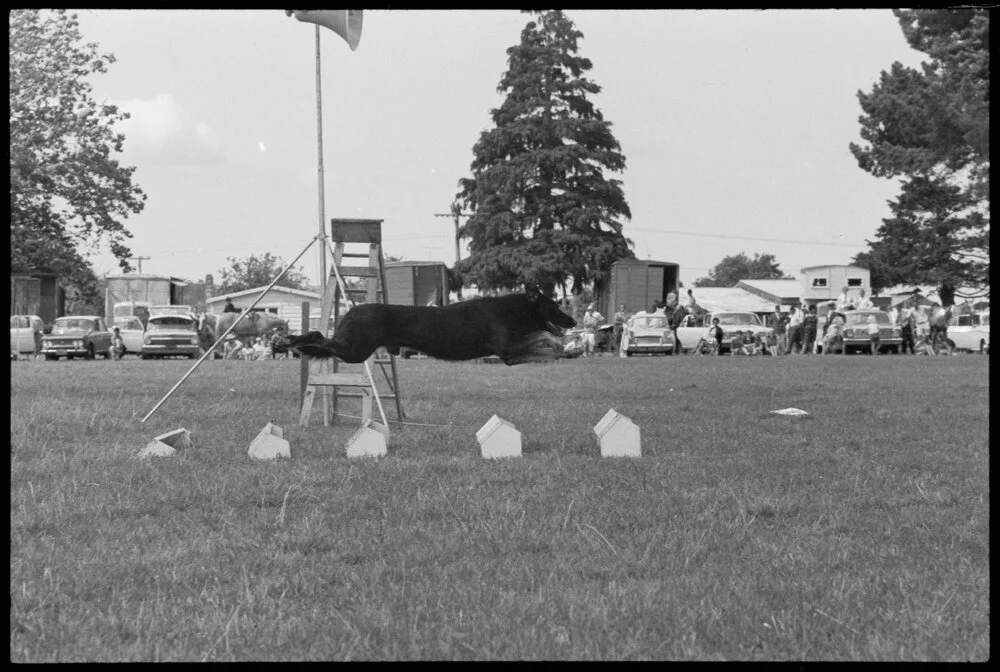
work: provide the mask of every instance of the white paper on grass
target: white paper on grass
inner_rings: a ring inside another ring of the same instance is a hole
[[[792,407],[788,408],[772,411],[772,413],[783,415],[794,416],[802,416],[809,415],[809,413],[805,411]]]

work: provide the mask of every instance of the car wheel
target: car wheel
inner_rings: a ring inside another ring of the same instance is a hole
[[[143,360],[147,360],[151,359],[151,356],[147,354],[141,354],[140,357]]]
[[[54,355],[46,354],[45,356],[45,360],[48,361],[54,361],[58,360],[58,356]]]
[[[198,358],[198,355],[196,354],[192,354],[188,356],[190,360],[194,360]]]

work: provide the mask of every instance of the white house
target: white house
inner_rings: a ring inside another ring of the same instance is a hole
[[[284,287],[276,285],[254,306],[254,310],[272,313],[287,321],[292,332],[302,333],[302,302],[309,302],[311,312],[321,309],[320,295],[314,292]],[[221,294],[206,300],[206,308],[209,313],[219,314],[223,312],[227,298],[231,299],[235,307],[242,311],[251,305],[267,286],[263,286],[228,294]]]
[[[799,277],[802,287],[801,299],[808,304],[824,303],[836,299],[840,294],[843,288],[847,287],[849,299],[857,299],[860,295],[860,291],[864,290],[867,296],[871,298],[871,292],[870,271],[861,267],[846,265],[823,265],[802,268]]]

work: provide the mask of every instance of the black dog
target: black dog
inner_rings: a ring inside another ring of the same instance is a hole
[[[398,355],[402,347],[412,348],[432,357],[447,360],[467,360],[496,355],[507,365],[554,360],[562,353],[562,340],[556,337],[565,329],[575,326],[575,320],[563,312],[555,301],[541,294],[536,286],[527,286],[524,293],[495,297],[484,297],[439,307],[389,305],[377,303],[357,305],[346,314],[330,340],[317,331],[297,337],[288,337],[273,346],[275,352],[291,349],[303,355],[316,358],[336,357],[347,363],[362,363],[380,347],[385,347],[392,355]]]

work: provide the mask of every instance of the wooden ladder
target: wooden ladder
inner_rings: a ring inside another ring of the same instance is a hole
[[[328,325],[331,314],[336,328],[340,321],[340,304],[343,297],[351,308],[362,298],[364,303],[388,303],[381,239],[381,220],[355,219],[331,219],[331,237],[333,266],[322,305],[321,325]],[[323,390],[323,413],[324,425],[328,425],[331,417],[336,418],[340,397],[360,397],[362,401],[362,425],[371,420],[372,400],[376,402],[384,424],[385,416],[380,399],[395,399],[398,420],[404,419],[399,388],[396,358],[380,348],[358,370],[349,372],[341,371],[341,367],[359,366],[346,364],[335,358],[324,360],[312,359],[309,363],[309,373],[300,418],[300,425],[308,425],[315,394]],[[358,289],[346,286],[346,278],[364,278],[364,286]],[[345,245],[368,245],[365,252],[346,252]],[[344,259],[367,259],[365,265],[344,265]],[[372,371],[377,367],[380,371],[385,390],[378,390],[377,374]],[[332,414],[327,400],[332,396]]]

